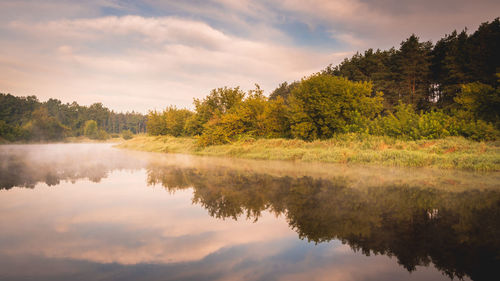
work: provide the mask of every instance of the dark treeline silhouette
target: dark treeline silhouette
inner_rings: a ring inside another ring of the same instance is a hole
[[[468,35],[466,29],[459,33],[455,31],[441,39],[434,45],[430,42],[420,42],[418,37],[413,35],[401,43],[400,48],[383,51],[370,49],[363,53],[358,53],[349,59],[345,59],[340,65],[327,67],[323,72],[335,75],[342,76],[354,81],[373,81],[373,91],[382,91],[384,95],[386,108],[391,109],[401,100],[406,103],[414,105],[418,110],[428,110],[434,108],[444,108],[453,107],[456,102],[455,98],[461,93],[463,84],[477,82],[493,88],[498,88],[498,78],[496,74],[500,72],[500,55],[498,51],[500,47],[500,22],[498,18],[490,23],[483,23],[473,34]],[[495,109],[491,103],[482,109],[484,115],[491,115],[498,111],[498,99]],[[497,121],[488,116],[487,121]]]
[[[56,99],[50,99],[45,102],[40,102],[35,96],[17,97],[10,94],[4,94],[0,93],[0,141],[3,139],[9,141],[23,140],[28,141],[33,140],[38,141],[63,139],[64,137],[86,135],[92,138],[107,138],[111,134],[119,134],[125,131],[130,131],[134,133],[141,133],[146,131],[145,127],[146,119],[144,115],[135,112],[119,113],[111,111],[100,103],[95,103],[89,106],[81,106],[75,102],[65,104]]]
[[[462,136],[475,140],[492,140],[498,137],[500,126],[500,90],[499,86],[500,60],[500,22],[498,18],[490,23],[484,23],[471,36],[465,31],[448,34],[434,45],[430,42],[421,42],[415,34],[402,42],[400,48],[383,51],[370,49],[363,54],[359,53],[335,66],[330,65],[321,72],[291,83],[284,82],[267,97],[257,85],[256,89],[245,92],[238,87],[213,89],[204,99],[194,99],[195,112],[170,106],[163,112],[150,111],[147,125],[148,133],[152,135],[199,136],[198,144],[202,146],[227,143],[246,138],[263,137],[301,138],[307,140],[326,139],[340,133],[358,133],[388,136],[405,139],[434,139],[449,136]]]

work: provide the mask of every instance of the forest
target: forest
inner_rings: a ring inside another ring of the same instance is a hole
[[[437,139],[449,136],[460,136],[477,141],[497,140],[500,128],[500,21],[498,17],[491,22],[486,22],[470,35],[466,29],[460,32],[455,31],[439,40],[434,45],[431,41],[422,42],[415,34],[400,43],[399,49],[379,50],[370,49],[346,59],[337,66],[330,65],[321,71],[297,81],[282,83],[267,97],[257,83],[255,89],[245,91],[237,87],[224,87],[213,89],[204,99],[194,99],[194,110],[182,109],[172,105],[161,111],[152,111],[146,116],[136,113],[116,113],[97,103],[87,107],[76,104],[63,104],[58,100],[52,99],[40,103],[35,96],[17,97],[7,94],[0,94],[0,138],[8,141],[25,140],[49,140],[72,136],[86,135],[102,139],[121,132],[136,133],[146,132],[150,135],[191,136],[195,137],[199,146],[206,146],[229,143],[248,138],[295,138],[310,141],[320,139],[328,139],[340,134],[351,133],[393,137],[404,140]]]
[[[126,137],[133,133],[145,133],[146,117],[139,113],[134,112],[118,113],[111,111],[100,103],[95,103],[89,106],[82,106],[75,102],[65,104],[56,99],[50,99],[45,102],[40,102],[36,96],[18,97],[8,94],[4,94],[0,93],[0,142],[5,141],[42,141],[59,140],[73,136],[86,136],[93,139],[105,139],[122,135]]]
[[[259,86],[247,92],[238,87],[232,88],[225,87],[212,90],[206,98],[194,100],[195,112],[170,106],[161,112],[152,111],[148,114],[147,132],[151,135],[197,136],[198,145],[203,146],[228,143],[247,138],[297,138],[305,140],[328,139],[338,134],[353,133],[388,136],[405,140],[436,139],[451,136],[461,136],[477,141],[498,139],[500,125],[499,113],[500,109],[500,22],[498,18],[493,21],[484,23],[473,33],[469,35],[466,29],[460,32],[455,31],[436,42],[422,42],[415,34],[401,42],[399,49],[381,50],[370,49],[346,59],[337,66],[330,65],[320,72],[291,83],[283,82],[267,98]]]

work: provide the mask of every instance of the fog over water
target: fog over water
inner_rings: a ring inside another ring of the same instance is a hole
[[[500,238],[500,173],[479,173],[430,169],[408,169],[268,161],[259,161],[136,152],[116,149],[110,144],[49,144],[45,145],[0,145],[0,280],[305,280],[448,280],[459,277],[468,280],[489,280],[499,266]]]

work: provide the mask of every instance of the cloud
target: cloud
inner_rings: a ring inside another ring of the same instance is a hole
[[[0,219],[0,224],[12,227],[0,229],[0,236],[10,244],[1,243],[2,253],[13,256],[38,255],[49,258],[83,260],[101,263],[135,264],[142,263],[172,263],[198,261],[224,248],[253,243],[265,243],[282,239],[295,238],[296,234],[282,217],[278,218],[265,211],[258,224],[241,216],[238,220],[220,220],[209,216],[203,208],[192,204],[192,190],[181,190],[171,194],[160,188],[147,187],[145,181],[145,170],[131,172],[113,172],[98,184],[80,181],[73,184],[65,182],[52,189],[41,183],[36,189],[21,189],[13,190],[1,198],[2,206],[11,211],[11,215]],[[271,254],[279,249],[270,249],[265,255]],[[42,192],[44,199],[39,200]],[[86,202],[81,205],[75,202]],[[28,203],[31,207],[25,208]]]
[[[468,28],[473,31],[480,23],[498,16],[500,2],[484,0],[473,2],[462,0],[453,1],[339,0],[230,1],[226,0],[186,1],[168,1],[148,0],[129,2],[110,0],[92,0],[81,2],[50,0],[41,2],[24,0],[16,1],[6,0],[0,3],[0,91],[21,95],[35,94],[43,100],[53,97],[68,102],[75,100],[84,105],[99,101],[116,110],[137,110],[145,112],[149,109],[160,109],[170,104],[191,107],[192,99],[205,96],[212,88],[239,85],[248,90],[257,82],[269,93],[281,82],[296,80],[320,70],[331,63],[335,64],[354,53],[369,48],[388,48],[395,46],[414,32],[423,40],[436,40],[456,29]]]
[[[372,0],[308,0],[304,1],[294,0],[276,1],[276,5],[289,12],[295,17],[313,26],[318,25],[324,25],[337,34],[350,34],[358,38],[363,38],[365,44],[359,45],[355,43],[347,46],[353,48],[388,48],[398,44],[413,33],[420,35],[422,39],[435,41],[455,29],[461,29],[467,26],[471,30],[476,29],[480,23],[492,20],[497,17],[500,9],[500,1],[482,0],[473,2],[465,0],[424,1]]]
[[[240,85],[247,89],[259,82],[268,92],[282,81],[298,79],[322,68],[333,59],[341,60],[345,53],[312,52],[302,48],[285,46],[275,43],[254,41],[227,34],[203,22],[173,17],[148,18],[139,16],[109,16],[89,19],[63,20],[35,23],[11,22],[8,27],[21,37],[19,45],[26,43],[28,50],[8,50],[17,53],[11,60],[24,75],[14,75],[13,69],[0,69],[3,75],[18,81],[16,85],[30,85],[37,89],[34,93],[44,98],[58,97],[67,102],[70,96],[85,103],[93,102],[89,99],[93,96],[117,109],[130,109],[134,97],[144,97],[147,102],[139,110],[145,111],[154,107],[162,108],[170,104],[189,106],[193,97],[203,97],[210,89],[227,85],[232,86]],[[38,65],[50,65],[50,71],[43,73],[34,73],[30,69]],[[1,90],[27,94],[22,86]],[[27,63],[20,52],[33,54],[33,60]],[[121,105],[114,100],[117,96],[121,97]],[[30,43],[41,42],[37,48]]]

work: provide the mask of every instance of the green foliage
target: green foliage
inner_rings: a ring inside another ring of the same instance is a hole
[[[488,85],[477,82],[462,85],[462,90],[454,99],[457,104],[459,104],[461,109],[469,113],[477,119],[479,119],[496,124],[498,129],[500,126],[500,88],[495,89]]]
[[[153,135],[164,135],[181,136],[186,134],[185,128],[187,121],[193,116],[193,112],[186,109],[177,109],[174,105],[166,108],[163,112],[151,111],[149,112],[147,122],[147,130],[148,134]]]
[[[365,82],[353,82],[341,77],[337,77],[325,74],[317,74],[302,80],[303,81],[293,90],[289,101],[290,107],[291,131],[293,136],[307,140],[312,140],[318,138],[323,139],[332,137],[336,133],[347,132],[355,127],[348,127],[355,121],[359,123],[361,118],[368,120],[372,118],[382,110],[382,93],[378,93],[373,97],[371,96],[372,88],[371,83]]]
[[[486,122],[482,120],[475,120],[473,116],[469,112],[461,111],[457,111],[450,119],[451,121],[449,126],[450,134],[453,135],[461,136],[477,141],[487,141],[496,140],[500,134],[493,124]]]
[[[384,93],[386,110],[393,110],[400,100],[413,105],[418,110],[428,110],[435,108],[446,109],[454,106],[454,97],[460,92],[462,84],[477,82],[496,87],[498,83],[495,75],[500,64],[500,21],[498,17],[494,21],[483,23],[473,34],[469,35],[466,30],[459,33],[455,31],[441,39],[434,46],[429,42],[420,42],[418,37],[413,35],[402,42],[399,49],[392,48],[385,51],[369,49],[363,53],[358,53],[336,66],[329,66],[322,72],[333,75],[345,77],[353,81],[373,81],[373,93],[380,91]]]
[[[132,131],[128,130],[124,130],[123,132],[122,130],[122,138],[126,140],[132,139],[133,138],[133,134]]]
[[[84,135],[90,138],[97,138],[98,132],[98,126],[96,121],[92,120],[88,120],[85,122],[84,129]]]
[[[281,84],[270,94],[269,99],[272,100],[279,98],[281,98],[286,102],[292,91],[292,90],[300,83],[296,81],[290,84],[289,85],[286,81]]]
[[[147,129],[147,133],[150,135],[166,135],[166,126],[164,118],[162,113],[155,110],[156,111],[150,111],[147,117],[147,121],[146,123]]]
[[[288,110],[282,97],[278,97],[270,101],[263,94],[263,92],[257,84],[256,89],[251,91],[246,95],[242,96],[242,100],[237,103],[223,114],[216,114],[204,125],[204,129],[202,134],[197,141],[200,146],[229,143],[243,138],[266,137],[283,137],[288,135],[289,127],[287,115]]]
[[[263,125],[265,129],[265,136],[270,138],[291,137],[290,127],[289,112],[289,108],[286,104],[285,100],[279,96],[273,99],[268,100],[264,109],[263,118]]]
[[[22,129],[18,126],[14,126],[7,124],[4,120],[0,120],[0,138],[4,140],[9,141],[11,142],[19,139],[23,137],[23,133]]]
[[[475,120],[473,116],[466,112],[456,112],[452,115],[445,114],[443,111],[435,111],[416,113],[411,105],[400,103],[396,108],[395,113],[382,117],[378,117],[371,123],[369,133],[376,135],[384,135],[407,140],[434,139],[444,138],[448,136],[463,136],[477,141],[488,140],[495,140],[498,136],[498,132],[492,124],[481,120]]]
[[[402,42],[399,51],[396,55],[396,61],[397,69],[396,78],[399,90],[398,93],[405,102],[416,106],[420,109],[424,109],[428,108],[430,70],[430,55],[432,47],[432,42],[419,42],[419,38],[413,34],[406,40]]]
[[[38,100],[35,96],[20,97],[16,97],[12,95],[8,94],[0,94],[0,119],[12,126],[19,126],[29,121],[31,117],[31,113],[37,108],[38,108],[40,104]]]
[[[110,138],[109,134],[104,130],[103,129],[99,129],[97,133],[97,137],[96,135],[95,139],[100,140],[105,140]]]
[[[28,123],[23,126],[24,134],[23,138],[28,139],[44,141],[49,140],[55,140],[64,138],[69,130],[69,128],[61,124],[55,117],[49,116],[47,109],[44,107],[40,107],[34,110],[31,115],[31,119]]]
[[[109,134],[104,130],[103,129],[98,127],[97,122],[93,120],[89,120],[85,122],[84,129],[84,135],[90,139],[103,140],[110,138]]]
[[[97,127],[103,130],[107,133],[119,133],[123,130],[130,130],[135,133],[145,132],[145,116],[136,112],[118,113],[109,110],[100,103],[96,103],[89,106],[80,106],[76,102],[64,104],[59,100],[55,99],[50,99],[45,102],[40,102],[35,96],[21,97],[0,93],[0,121],[3,121],[0,131],[0,138],[10,141],[55,140],[68,136],[78,136],[84,134],[85,121],[93,120],[97,123]],[[94,134],[95,138],[104,138],[106,134],[98,131]]]
[[[213,89],[208,96],[201,100],[196,98],[194,101],[195,109],[196,113],[187,120],[185,130],[188,135],[201,135],[204,131],[204,126],[212,119],[219,119],[221,115],[228,113],[231,109],[241,103],[245,95],[245,94],[239,87],[233,88],[225,87],[223,88]]]

